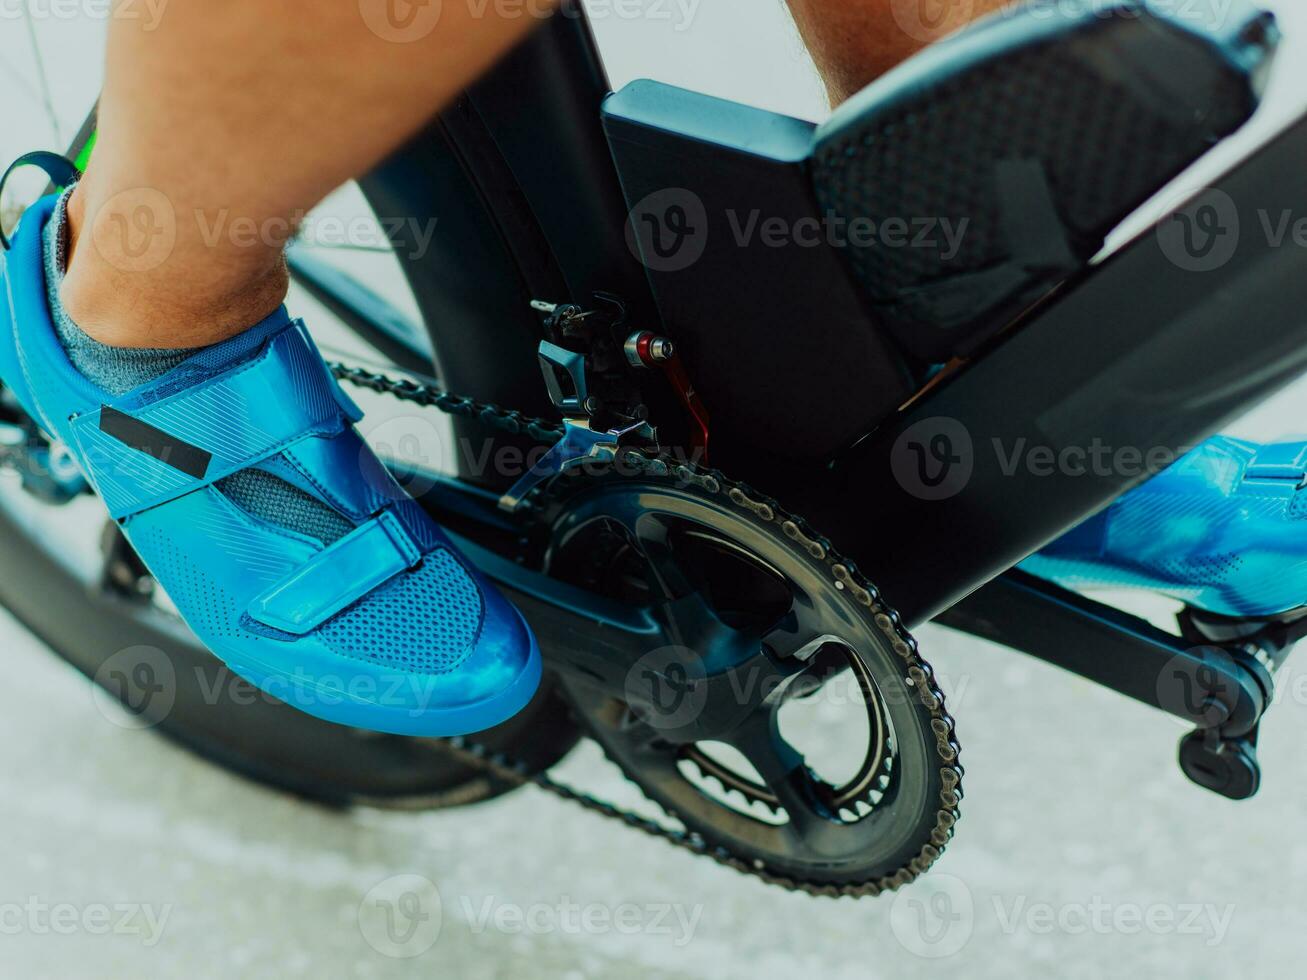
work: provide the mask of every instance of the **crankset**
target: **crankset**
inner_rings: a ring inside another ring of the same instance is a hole
[[[892,614],[849,568],[774,503],[712,476],[670,473],[666,478],[591,474],[553,491],[543,508],[549,543],[546,566],[549,575],[644,612],[651,626],[641,655],[626,665],[622,688],[562,667],[562,683],[590,733],[628,777],[710,848],[723,848],[756,870],[816,886],[829,885],[859,893],[887,888],[930,866],[948,839],[957,814],[960,775],[952,724],[928,668]]]
[[[448,394],[436,387],[334,365],[340,379],[450,412],[553,447],[503,499],[457,482],[441,483],[426,500],[471,560],[525,613],[576,716],[613,762],[684,831],[620,811],[466,738],[446,743],[463,762],[537,786],[766,881],[820,895],[870,895],[902,885],[930,867],[952,835],[961,796],[957,738],[932,672],[892,609],[829,542],[762,493],[659,449],[653,429],[638,411],[623,413],[610,393],[596,412],[582,352],[547,341],[540,348],[547,387],[565,419],[562,427]],[[478,531],[507,521],[514,529],[511,548],[477,541]],[[555,323],[581,320],[574,308],[547,307]],[[701,405],[681,399],[697,421],[707,421]]]
[[[826,896],[871,896],[911,881],[938,858],[958,819],[962,775],[954,726],[930,667],[894,613],[851,563],[777,502],[720,474],[627,449],[612,462],[561,476],[538,489],[518,517],[521,549],[512,558],[455,533],[460,550],[524,613],[573,712],[621,771],[684,830],[622,811],[467,738],[445,743],[461,762],[542,789],[771,884]],[[451,482],[438,484],[424,501],[439,518],[467,530],[472,509],[497,513],[497,497]]]

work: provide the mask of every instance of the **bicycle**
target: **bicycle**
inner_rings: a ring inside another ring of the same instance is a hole
[[[0,555],[0,600],[56,651],[187,747],[249,776],[333,805],[464,806],[530,783],[767,883],[827,896],[881,894],[926,873],[948,843],[962,808],[960,745],[942,690],[908,630],[931,619],[1059,665],[1192,723],[1179,760],[1195,783],[1236,799],[1257,791],[1256,729],[1273,696],[1273,675],[1303,631],[1302,604],[1232,590],[1200,540],[1164,573],[1142,555],[1147,519],[1130,547],[1104,548],[1106,515],[1149,513],[1150,498],[1196,466],[1183,451],[1302,372],[1307,326],[1296,325],[1307,287],[1287,251],[1252,236],[1221,242],[1222,209],[1293,211],[1307,200],[1301,118],[1166,221],[1099,262],[1104,237],[1170,179],[1252,118],[1278,36],[1273,17],[1244,7],[1213,30],[1199,30],[1132,0],[1065,17],[1006,12],[934,47],[870,88],[822,127],[645,81],[611,95],[581,8],[573,2],[360,185],[405,264],[422,328],[352,277],[292,249],[295,276],[391,363],[332,365],[339,380],[453,416],[457,439],[488,451],[462,455],[457,474],[433,474],[396,459],[397,473],[430,488],[420,499],[527,616],[545,652],[549,681],[522,716],[480,737],[439,741],[356,734],[265,699],[212,699],[231,679],[157,600],[149,573],[110,524],[101,569],[77,568],[31,519],[31,501],[0,494],[0,525],[15,545]],[[1257,493],[1280,503],[1258,526],[1223,516],[1222,531],[1273,533],[1287,525],[1304,473],[1299,452],[1218,441],[1204,444],[1208,469],[1167,497],[1189,517],[1218,499],[1234,509]],[[846,684],[862,740],[850,771],[831,777],[783,735],[780,714]],[[552,780],[547,771],[587,736],[683,829],[629,813]],[[56,508],[86,492],[77,470],[9,405],[4,450],[31,495]],[[1067,588],[1069,584],[1121,582],[1190,599],[1175,634]],[[1139,465],[1024,467],[982,447],[1032,444],[1058,452],[1100,445],[1158,449]],[[69,152],[82,165],[95,146],[93,112]],[[1266,546],[1255,584],[1286,573],[1282,556]],[[417,249],[411,217],[440,219],[429,249]],[[166,711],[150,700],[162,664],[172,683]],[[527,461],[515,469],[479,464],[504,449]],[[938,234],[952,216],[971,218],[971,235]],[[1248,295],[1264,304],[1257,318],[1236,315]]]

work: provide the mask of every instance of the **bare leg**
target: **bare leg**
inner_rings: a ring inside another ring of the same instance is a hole
[[[789,0],[792,13],[825,81],[833,104],[838,104],[929,43],[1013,1],[1009,0]]]
[[[349,0],[341,3],[253,0],[170,0],[155,23],[125,18],[111,21],[98,144],[88,171],[69,202],[72,257],[60,297],[71,318],[94,339],[120,347],[191,347],[217,342],[262,319],[282,302],[288,285],[282,247],[297,218],[342,182],[365,171],[412,132],[534,25],[554,0],[505,7],[420,0]]]

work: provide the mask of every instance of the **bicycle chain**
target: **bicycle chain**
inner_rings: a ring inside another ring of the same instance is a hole
[[[936,862],[951,837],[960,813],[962,771],[954,722],[930,665],[919,656],[916,642],[903,626],[897,613],[883,603],[876,588],[862,577],[855,565],[835,552],[827,539],[812,532],[805,521],[782,510],[775,501],[712,469],[628,449],[619,457],[622,465],[660,477],[672,475],[715,495],[722,494],[734,505],[780,527],[783,533],[828,568],[837,588],[849,590],[857,602],[872,612],[876,626],[888,637],[895,652],[904,660],[907,680],[930,713],[942,783],[936,824],[929,841],[907,865],[875,880],[839,885],[784,876],[723,846],[712,846],[698,833],[676,830],[556,781],[544,773],[532,774],[525,763],[463,737],[440,740],[443,748],[465,764],[515,785],[534,785],[548,793],[763,882],[790,890],[823,897],[872,897],[911,882]],[[450,392],[434,384],[396,378],[365,368],[330,362],[329,367],[338,380],[420,406],[431,407],[457,417],[474,419],[505,433],[528,436],[542,443],[552,443],[563,435],[564,426]]]

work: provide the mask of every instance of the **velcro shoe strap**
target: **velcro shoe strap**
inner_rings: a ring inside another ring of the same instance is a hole
[[[421,563],[421,553],[398,520],[388,512],[384,512],[320,552],[293,573],[252,600],[247,610],[251,618],[269,627],[296,635],[306,634],[397,575]]]
[[[212,377],[186,383],[186,363],[150,387],[72,420],[72,432],[89,478],[116,520],[182,496],[262,460],[309,436],[334,434],[359,416],[357,410],[340,389],[301,323],[296,322],[270,339],[260,354]]]

